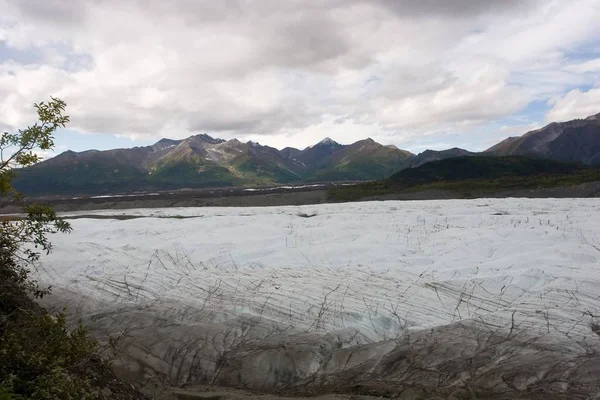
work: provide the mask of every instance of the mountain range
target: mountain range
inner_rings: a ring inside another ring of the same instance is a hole
[[[27,194],[65,194],[70,193],[97,194],[132,191],[191,188],[281,184],[290,183],[375,180],[386,178],[403,169],[417,167],[432,161],[465,156],[503,156],[516,155],[576,162],[592,165],[600,165],[600,113],[589,118],[551,124],[518,137],[510,137],[480,154],[457,148],[440,151],[427,150],[417,155],[393,146],[384,146],[369,138],[349,145],[342,145],[328,138],[302,150],[289,147],[280,150],[254,142],[243,143],[236,139],[224,140],[201,134],[181,140],[163,139],[150,146],[102,151],[94,150],[79,152],[68,151],[28,168],[18,171],[14,187]]]
[[[485,152],[494,155],[521,155],[582,163],[592,165],[600,165],[600,113],[583,119],[578,119],[566,122],[554,122],[540,129],[529,132],[519,137],[510,137],[490,148]]]

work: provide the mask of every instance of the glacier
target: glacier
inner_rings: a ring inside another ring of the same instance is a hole
[[[600,364],[600,199],[514,199],[395,201],[252,208],[176,208],[84,211],[63,214],[72,219],[73,233],[52,236],[54,251],[44,258],[36,274],[41,283],[52,285],[54,294],[44,300],[49,307],[66,308],[75,318],[82,318],[100,338],[125,330],[127,339],[117,370],[136,381],[157,381],[171,385],[210,383],[264,391],[316,387],[346,387],[362,381],[443,389],[466,386],[504,393],[513,390],[547,390],[584,396],[598,384]]]

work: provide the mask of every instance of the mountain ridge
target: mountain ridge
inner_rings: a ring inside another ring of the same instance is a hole
[[[600,113],[584,118],[561,122],[552,122],[541,128],[527,132],[521,136],[507,138],[484,151],[483,153],[499,156],[520,155],[566,161],[580,162],[592,165],[600,165]]]
[[[457,147],[440,151],[428,150],[415,154],[392,145],[383,145],[369,138],[349,144],[341,144],[327,137],[315,144],[302,149],[287,147],[280,150],[251,141],[243,143],[237,139],[226,140],[212,137],[205,133],[194,135],[180,140],[164,138],[149,146],[105,150],[67,151],[33,166],[16,172],[15,188],[27,194],[93,193],[102,194],[117,191],[128,191],[215,187],[269,185],[312,182],[381,180],[407,168],[417,168],[430,162],[459,157],[486,156],[522,156],[595,165],[600,165],[600,113],[585,118],[562,122],[554,122],[520,136],[508,137],[483,152],[473,152]]]
[[[245,143],[235,139],[226,140],[212,137],[205,133],[178,140],[164,138],[149,146],[106,150],[66,151],[52,158],[18,172],[15,182],[16,188],[28,194],[83,193],[101,194],[116,191],[125,191],[232,186],[264,185],[325,180],[368,180],[385,178],[400,169],[406,167],[406,162],[414,155],[406,151],[381,145],[370,139],[343,146],[328,137],[302,150],[289,147],[281,150],[250,141]]]

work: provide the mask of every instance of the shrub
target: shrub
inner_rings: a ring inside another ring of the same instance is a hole
[[[0,339],[0,383],[4,388],[4,393],[13,396],[7,398],[56,399],[89,399],[96,398],[86,374],[81,373],[85,366],[93,362],[99,348],[97,342],[89,336],[84,326],[80,324],[72,331],[67,328],[66,316],[62,314],[54,316],[44,312],[19,311],[19,316]]]
[[[69,232],[71,228],[69,224],[58,217],[50,207],[42,205],[29,205],[24,210],[26,216],[22,218],[4,219],[0,225],[0,400],[18,400],[27,399],[42,400],[81,399],[85,400],[103,397],[103,391],[97,388],[105,385],[106,381],[115,382],[108,370],[108,364],[100,358],[101,349],[81,323],[75,329],[68,329],[66,314],[50,315],[33,301],[49,293],[49,288],[42,288],[30,275],[31,269],[37,267],[41,254],[50,252],[52,248],[47,235],[58,232]],[[40,122],[14,134],[5,133],[0,136],[0,197],[19,199],[23,197],[12,188],[13,169],[28,166],[40,160],[34,149],[48,150],[53,148],[53,132],[68,122],[68,117],[62,115],[66,104],[58,99],[52,98],[51,102],[35,104]],[[9,154],[6,159],[1,156]]]

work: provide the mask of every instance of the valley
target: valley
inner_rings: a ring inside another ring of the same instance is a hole
[[[226,0],[125,1],[117,0],[0,0],[0,400],[600,400],[600,0],[549,1],[413,0]]]

